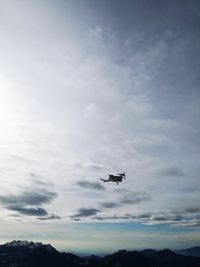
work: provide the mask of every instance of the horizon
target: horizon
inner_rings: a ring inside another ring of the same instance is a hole
[[[199,86],[200,48],[200,2],[183,0],[155,1],[137,0],[131,1],[109,0],[67,0],[49,1],[43,0],[17,1],[8,1],[0,0],[0,74],[0,230],[0,243],[11,240],[36,240],[40,242],[50,243],[59,250],[68,249],[82,253],[93,250],[98,253],[121,249],[166,248],[179,249],[200,245],[200,166],[200,91]],[[109,174],[115,175],[126,171],[126,179],[119,183],[104,183],[100,178],[107,179]]]

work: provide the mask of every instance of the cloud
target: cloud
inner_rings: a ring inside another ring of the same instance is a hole
[[[151,215],[150,213],[145,213],[137,215],[126,214],[127,218],[128,218],[131,219],[129,218],[136,219],[148,219],[152,216]]]
[[[102,220],[100,221],[107,220],[127,220],[131,221],[130,220],[143,222],[148,221],[148,220],[151,216],[152,215],[148,214],[132,215],[127,213],[123,215],[113,214],[115,215],[97,216],[93,217],[93,219],[98,220]]]
[[[7,205],[18,204],[16,205],[24,206],[26,205],[31,206],[42,205],[40,204],[50,203],[57,195],[57,193],[50,191],[49,191],[42,189],[33,189],[32,192],[29,188],[29,190],[23,192],[17,195],[10,195],[0,196],[0,202]]]
[[[109,202],[105,202],[100,205],[104,208],[114,208],[119,206],[120,204],[121,203]]]
[[[152,225],[155,224],[165,224],[175,226],[186,226],[195,227],[200,226],[200,209],[195,207],[194,208],[190,207],[183,210],[179,210],[171,212],[163,212],[159,214],[159,213],[152,215],[150,219],[147,223]]]
[[[53,214],[52,214],[47,217],[39,217],[36,219],[41,220],[48,220],[61,219],[61,217],[57,215]]]
[[[122,214],[105,215],[99,216],[94,216],[92,219],[100,221],[130,221],[147,225],[169,225],[179,227],[179,226],[186,227],[199,227],[200,225],[200,217],[199,210],[196,214],[186,213],[186,210],[180,210],[182,211],[166,212],[154,212],[150,213],[132,214],[128,213]]]
[[[186,208],[185,211],[189,213],[196,213],[200,212],[200,208],[198,207],[188,207],[190,208]]]
[[[78,219],[86,217],[88,217],[96,215],[96,214],[102,212],[98,209],[92,209],[83,208],[79,209],[77,213],[71,216],[69,216],[73,219]]]
[[[118,189],[117,191],[122,195],[121,198],[116,200],[117,201],[111,202],[104,202],[99,205],[104,208],[116,208],[124,205],[135,204],[142,202],[151,200],[151,196],[148,194],[144,192],[132,192],[126,189]]]
[[[98,41],[102,41],[103,37],[103,32],[104,34],[102,26],[99,25],[94,28],[90,30],[90,32],[91,36],[98,40]]]
[[[52,182],[51,182],[46,179],[41,175],[33,172],[30,172],[29,174],[33,181],[36,186],[45,187],[53,186]]]
[[[168,221],[169,218],[165,217],[167,216],[161,215],[159,216],[157,216],[153,217],[153,220],[158,221],[162,221],[160,222],[164,221]]]
[[[77,185],[83,188],[89,189],[100,190],[105,190],[105,187],[100,184],[96,182],[80,181],[76,183],[78,184]]]
[[[165,167],[167,168],[163,168],[158,171],[158,174],[162,176],[167,176],[171,177],[178,176],[185,176],[184,172],[181,170],[175,167]]]
[[[144,192],[131,192],[123,196],[120,202],[122,203],[120,204],[136,204],[142,202],[151,200],[151,199],[150,195]]]
[[[102,212],[102,208],[108,209],[112,209],[120,207],[124,205],[134,204],[149,200],[151,199],[149,195],[147,193],[143,192],[129,192],[131,191],[124,189],[126,190],[119,190],[125,195],[120,198],[115,202],[104,202],[99,204],[99,209],[93,209],[83,208],[79,209],[77,213],[73,215],[70,216],[70,218],[78,220],[85,217],[92,217],[92,219],[99,220],[107,220],[124,219],[122,220],[131,219],[138,219],[140,218],[129,214],[120,215],[106,216],[95,216],[99,213]],[[79,186],[81,184],[81,186],[86,184],[83,182],[78,182]],[[89,188],[91,188],[91,184],[93,185],[93,183],[89,183],[87,181],[86,185],[87,184],[89,184]],[[145,218],[143,214],[143,217],[139,217],[145,219],[150,215],[144,215],[146,216]]]
[[[127,219],[127,217],[126,216],[112,215],[110,216],[97,216],[93,217],[93,219],[101,221],[106,220],[119,220],[122,219],[120,220]]]
[[[38,207],[31,207],[31,208],[19,206],[11,205],[13,206],[8,206],[7,209],[12,210],[24,215],[31,216],[47,216],[48,214],[48,213],[45,209]]]
[[[46,218],[51,219],[58,219],[58,216],[54,215],[49,215],[49,214],[44,208],[40,207],[37,206],[49,203],[57,196],[57,193],[43,188],[44,187],[43,186],[47,186],[44,184],[38,183],[38,185],[42,185],[42,188],[33,188],[33,190],[27,189],[27,190],[17,194],[0,195],[0,201],[6,209],[14,211],[22,215],[31,216],[36,216],[40,217],[49,216]],[[35,183],[34,181],[34,185],[35,187]]]

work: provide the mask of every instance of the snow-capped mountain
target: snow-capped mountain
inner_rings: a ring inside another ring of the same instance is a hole
[[[4,246],[7,248],[18,248],[16,249],[22,248],[32,250],[41,248],[45,249],[50,252],[55,251],[56,251],[55,248],[54,248],[49,244],[43,244],[40,242],[36,242],[24,240],[13,240],[13,241],[5,243]]]

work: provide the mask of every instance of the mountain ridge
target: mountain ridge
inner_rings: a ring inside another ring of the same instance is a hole
[[[134,265],[138,267],[153,267],[157,266],[162,267],[169,267],[173,266],[178,267],[200,267],[200,258],[196,257],[182,255],[168,249],[158,250],[146,249],[142,251],[136,251],[120,250],[112,254],[100,257],[95,255],[84,257],[80,257],[75,254],[57,251],[54,247],[49,244],[43,244],[40,242],[18,240],[14,240],[1,245],[0,246],[0,266],[3,267],[39,267],[45,266],[52,267],[56,266],[63,267],[80,267],[84,266],[89,267],[129,267]]]
[[[194,247],[189,248],[178,250],[175,251],[175,252],[182,255],[197,257],[200,257],[200,246],[196,246]]]

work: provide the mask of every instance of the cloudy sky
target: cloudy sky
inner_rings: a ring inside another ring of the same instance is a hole
[[[0,0],[0,185],[0,243],[16,239],[25,239],[52,243],[57,249],[78,252],[108,252],[123,248],[132,249],[151,247],[151,248],[182,248],[200,244],[200,176],[200,77],[199,73],[200,65],[200,6],[199,1],[171,0],[167,1],[145,0],[122,1],[116,0],[48,0],[12,1]],[[127,179],[119,185],[112,183],[103,183],[99,178],[106,178],[109,173],[115,173],[127,171]]]

